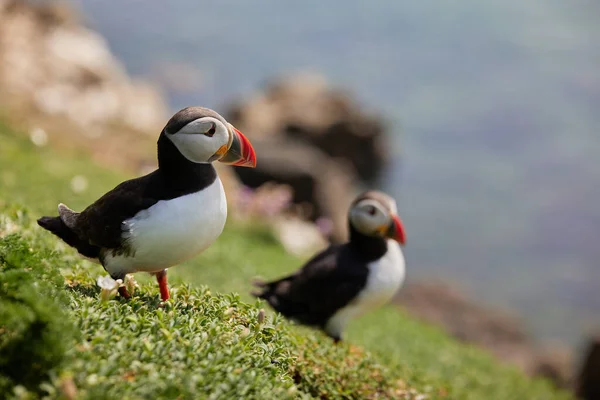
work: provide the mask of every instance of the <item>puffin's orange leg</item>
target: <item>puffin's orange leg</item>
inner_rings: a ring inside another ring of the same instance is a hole
[[[120,296],[126,299],[129,299],[131,296],[127,290],[128,289],[124,286],[122,286],[118,288],[118,293],[119,291]]]
[[[156,278],[159,285],[161,296],[162,301],[167,301],[170,297],[167,281],[167,272],[168,271],[164,270],[157,273],[156,274]]]

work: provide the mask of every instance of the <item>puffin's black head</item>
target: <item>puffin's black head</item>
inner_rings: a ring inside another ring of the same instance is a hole
[[[354,229],[366,236],[392,238],[401,244],[405,244],[405,232],[402,222],[397,214],[397,206],[395,200],[386,194],[378,191],[369,191],[359,196],[352,204],[349,211],[349,222]]]
[[[174,114],[164,128],[163,133],[175,146],[181,154],[189,160],[196,163],[208,163],[216,161],[235,166],[256,167],[256,157],[254,149],[247,138],[216,112],[210,109],[201,107],[187,107]]]

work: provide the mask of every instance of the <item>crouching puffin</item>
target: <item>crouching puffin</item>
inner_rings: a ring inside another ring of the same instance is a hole
[[[339,245],[333,245],[315,256],[296,272],[279,280],[266,283],[258,281],[254,284],[262,289],[252,294],[265,300],[277,311],[285,316],[302,324],[320,328],[337,343],[341,340],[344,329],[350,320],[389,302],[402,285],[405,277],[405,261],[400,246],[405,243],[405,232],[401,221],[397,214],[396,202],[386,194],[375,191],[369,191],[358,197],[352,204],[348,214],[350,234],[350,242]]]
[[[158,169],[147,175],[121,183],[81,212],[76,212],[59,203],[58,210],[59,216],[53,217],[44,216],[37,221],[40,226],[56,235],[82,255],[102,264],[113,279],[124,279],[126,274],[141,271],[156,274],[162,301],[169,299],[166,270],[200,253],[210,246],[222,232],[227,218],[227,204],[223,186],[212,163],[216,161],[235,166],[256,167],[256,158],[254,150],[248,139],[215,111],[201,107],[189,107],[179,111],[167,122],[158,139]],[[130,297],[125,287],[120,287],[119,292],[125,299]]]

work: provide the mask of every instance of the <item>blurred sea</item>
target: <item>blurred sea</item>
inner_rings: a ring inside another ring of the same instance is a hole
[[[510,309],[520,314],[537,337],[575,344],[592,328],[600,328],[600,23],[600,3],[595,1],[519,0],[407,1],[283,2],[268,0],[256,2],[224,1],[215,2],[144,0],[108,1],[98,0],[73,0],[82,10],[90,25],[103,35],[131,74],[155,79],[161,71],[176,66],[187,73],[195,91],[172,91],[168,98],[174,110],[193,103],[221,109],[229,101],[252,92],[271,77],[307,70],[322,73],[334,84],[352,90],[366,107],[382,111],[393,126],[395,161],[382,186],[399,200],[400,212],[407,226],[409,279],[434,279],[455,283],[478,301]]]

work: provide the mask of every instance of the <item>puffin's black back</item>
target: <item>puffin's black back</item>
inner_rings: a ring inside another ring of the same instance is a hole
[[[67,226],[60,217],[43,217],[38,220],[39,225],[55,234],[68,244],[78,250],[82,255],[93,258],[99,257],[101,248],[112,249],[114,253],[127,253],[131,250],[122,240],[123,221],[135,216],[139,211],[149,208],[159,201],[172,199],[202,190],[214,182],[217,177],[216,171],[211,164],[194,163],[185,158],[162,132],[158,141],[158,156],[159,168],[148,175],[123,182],[97,200],[82,212],[72,216],[72,222]]]

